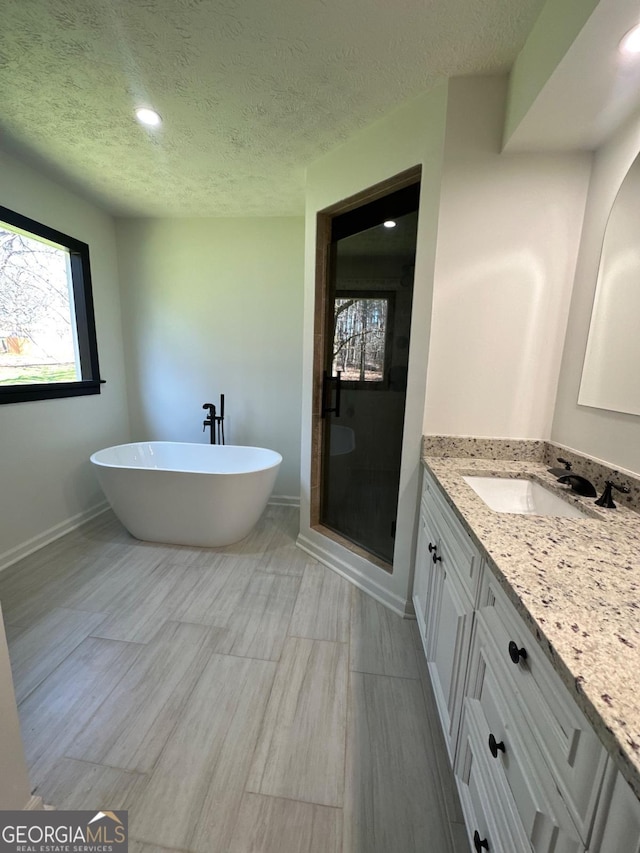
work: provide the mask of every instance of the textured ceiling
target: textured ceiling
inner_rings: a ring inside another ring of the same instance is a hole
[[[116,214],[162,216],[225,216],[302,214],[305,166],[406,99],[419,94],[447,76],[502,71],[510,66],[541,8],[543,0],[2,0],[0,31],[0,121],[6,146],[53,168]],[[134,105],[152,105],[165,118],[161,131],[144,130],[132,118]]]

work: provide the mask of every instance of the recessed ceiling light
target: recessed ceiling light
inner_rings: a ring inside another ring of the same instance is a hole
[[[396,227],[397,223],[393,220],[387,220],[383,222],[384,227],[390,229]]]
[[[619,43],[619,51],[625,54],[635,54],[640,53],[640,24],[629,30]]]
[[[135,114],[138,121],[142,124],[149,127],[158,127],[162,122],[161,116],[155,111],[149,108],[143,107],[135,109]]]

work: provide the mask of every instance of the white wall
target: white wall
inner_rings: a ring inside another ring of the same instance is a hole
[[[578,405],[577,401],[597,279],[601,249],[608,217],[619,187],[640,149],[640,114],[617,132],[595,155],[587,203],[561,371],[551,437],[554,441],[640,475],[640,417]]]
[[[302,408],[301,522],[300,544],[400,612],[404,612],[409,599],[412,580],[418,490],[420,479],[420,447],[431,311],[431,300],[447,89],[444,85],[405,104],[364,130],[311,166],[307,171],[303,383]],[[317,212],[417,164],[422,164],[422,174],[410,354],[398,515],[393,575],[384,571],[310,528],[310,481],[312,388]]]
[[[500,77],[456,78],[450,81],[435,277],[432,326],[424,424],[424,433],[494,437],[549,438],[591,159],[588,154],[500,154],[507,80]]]
[[[203,219],[121,220],[117,223],[130,410],[133,438],[208,442],[202,428],[204,402],[219,403],[220,393],[225,393],[225,430],[227,443],[263,446],[278,450],[284,458],[273,494],[297,497],[299,493],[301,360],[302,338],[303,218],[255,218],[251,219]]]
[[[515,62],[510,75],[508,103],[504,128],[504,139],[507,143],[517,132],[518,127],[525,118],[551,76],[598,4],[599,0],[547,0],[539,16]]]
[[[87,516],[104,500],[89,462],[89,455],[97,449],[128,440],[129,430],[126,402],[115,234],[113,220],[95,207],[7,154],[0,154],[0,196],[3,205],[89,244],[101,376],[107,381],[99,395],[0,405],[0,568]]]

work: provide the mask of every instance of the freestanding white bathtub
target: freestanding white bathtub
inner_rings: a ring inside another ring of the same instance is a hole
[[[98,451],[89,458],[96,469],[100,484],[116,515],[134,537],[144,540],[184,545],[213,547],[231,544],[247,536],[264,510],[273,488],[282,457],[278,452],[262,448],[227,445],[212,445],[172,442],[148,442],[120,445]]]

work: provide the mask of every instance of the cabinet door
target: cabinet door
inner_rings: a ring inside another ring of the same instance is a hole
[[[418,626],[423,645],[426,643],[426,614],[431,575],[431,556],[428,551],[429,537],[427,526],[427,520],[423,511],[420,516],[415,565],[413,593],[413,602]]]
[[[427,616],[427,656],[434,692],[451,761],[454,760],[463,697],[464,683],[469,652],[473,612],[471,604],[463,592],[457,585],[453,576],[442,562],[432,563],[432,577]]]
[[[614,782],[613,787],[607,782],[608,791],[604,791],[599,805],[590,853],[640,853],[640,802],[619,772],[613,771]],[[608,777],[613,775],[609,772]]]

